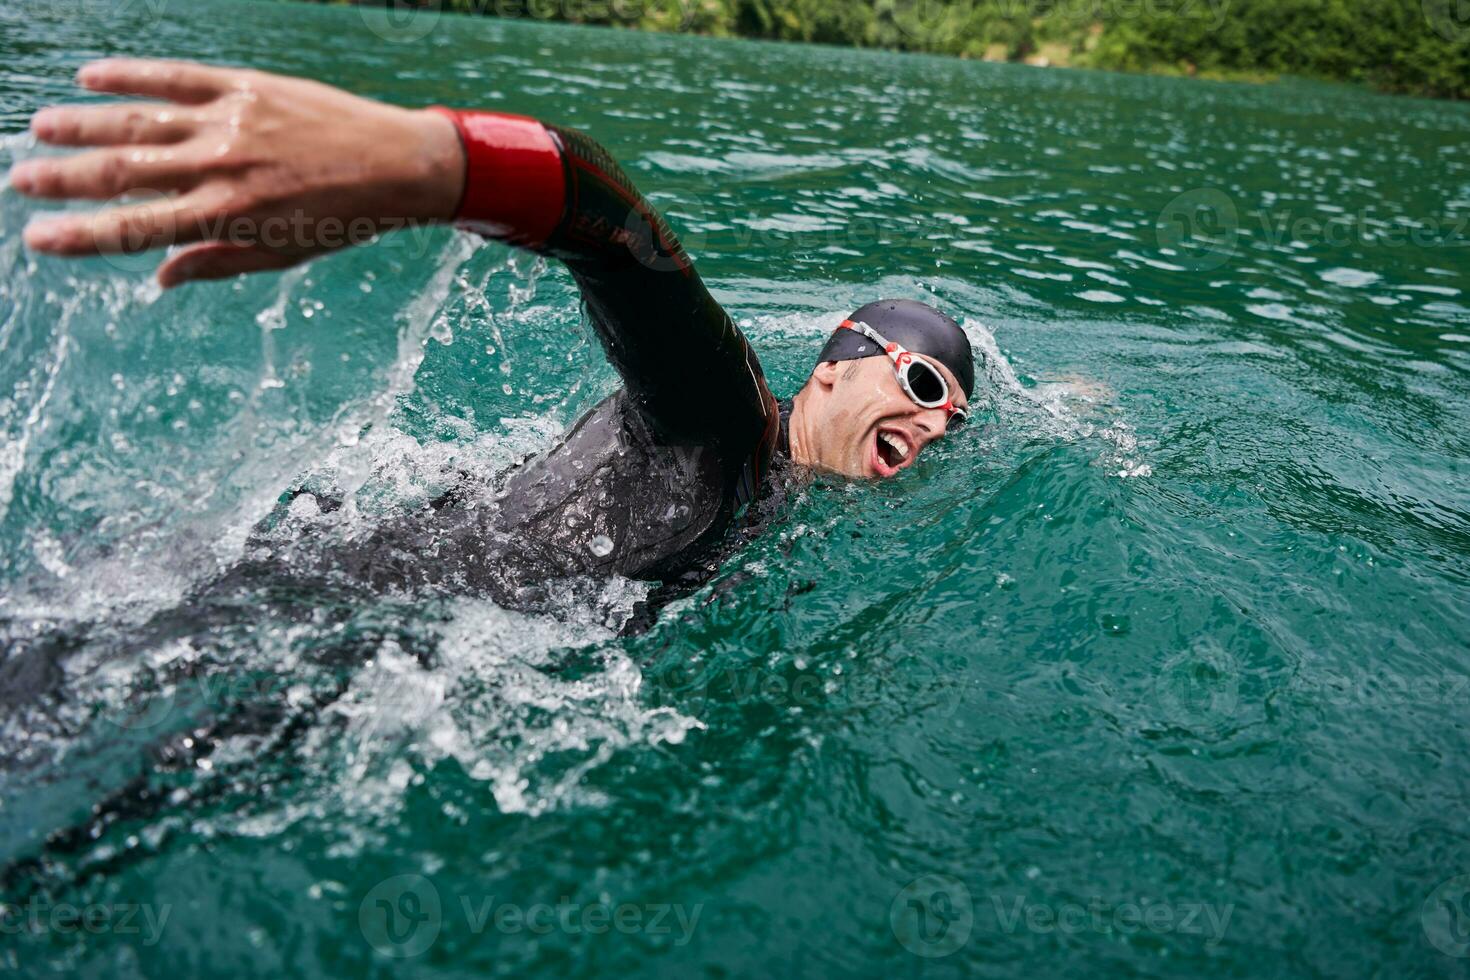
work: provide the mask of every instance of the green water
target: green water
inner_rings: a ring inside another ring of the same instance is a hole
[[[53,699],[0,707],[0,973],[97,977],[534,976],[1453,976],[1467,973],[1470,654],[1470,109],[1303,84],[1252,87],[457,18],[418,24],[305,5],[20,0],[0,9],[1,163],[40,153],[21,132],[36,107],[70,97],[74,67],[104,53],[187,56],[305,74],[400,103],[502,107],[587,129],[608,146],[682,234],[716,293],[752,337],[778,393],[791,393],[836,318],[878,295],[923,297],[957,314],[987,355],[987,420],[882,487],[819,482],[708,587],[629,640],[614,634],[641,587],[614,581],[595,602],[570,594],[560,615],[517,615],[471,600],[361,602],[331,616],[239,611],[121,658],[105,652],[246,549],[245,532],[299,479],[349,491],[352,531],[421,500],[459,468],[490,472],[542,446],[617,383],[579,316],[565,273],[447,232],[398,236],[292,273],[159,295],[141,261],[36,262],[18,244],[33,203],[0,191],[0,610],[9,644],[58,625],[84,633]]]

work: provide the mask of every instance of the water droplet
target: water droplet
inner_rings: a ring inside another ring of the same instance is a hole
[[[593,538],[589,544],[589,549],[595,555],[599,557],[605,557],[613,551],[614,545],[613,541],[607,535],[598,535]]]

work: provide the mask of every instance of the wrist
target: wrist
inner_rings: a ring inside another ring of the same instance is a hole
[[[530,117],[496,112],[458,111],[436,106],[427,111],[450,123],[462,146],[463,177],[462,192],[453,219],[463,227],[522,246],[540,248],[549,241],[561,220],[565,198],[565,180],[560,146],[545,125]]]
[[[429,222],[446,223],[455,219],[465,190],[467,169],[465,149],[453,120],[434,110],[419,110],[412,113],[419,134],[417,176],[420,218]]]

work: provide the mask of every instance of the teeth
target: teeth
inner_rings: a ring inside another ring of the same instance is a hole
[[[882,440],[894,450],[900,461],[906,459],[909,453],[907,444],[902,440],[885,433],[880,432],[879,435]]]

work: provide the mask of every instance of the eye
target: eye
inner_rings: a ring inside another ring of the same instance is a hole
[[[915,362],[909,367],[907,375],[910,389],[917,398],[924,402],[942,402],[945,394],[945,386],[941,377],[929,366],[921,362]]]

